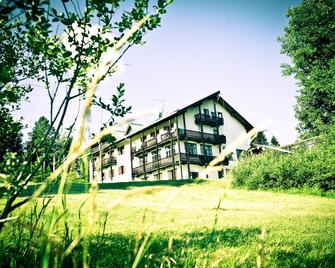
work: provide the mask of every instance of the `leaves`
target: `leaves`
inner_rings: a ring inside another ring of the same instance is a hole
[[[288,10],[287,15],[289,19],[289,23],[285,30],[285,35],[279,38],[282,46],[282,52],[290,57],[292,64],[283,64],[283,75],[294,75],[298,81],[299,89],[299,94],[297,98],[296,112],[296,116],[299,122],[298,129],[301,135],[310,136],[319,135],[324,125],[335,123],[334,115],[335,107],[335,84],[334,80],[335,74],[335,2],[332,0],[305,0],[304,2]]]

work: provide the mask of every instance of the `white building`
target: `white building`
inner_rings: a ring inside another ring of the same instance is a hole
[[[231,157],[225,159],[219,166],[219,171],[206,172],[206,167],[223,149],[226,145],[233,141],[242,133],[248,132],[254,127],[220,96],[220,91],[214,93],[144,127],[136,131],[129,128],[126,135],[112,145],[108,143],[102,143],[91,149],[93,157],[90,166],[90,181],[95,176],[99,182],[115,182],[137,180],[166,180],[196,178],[200,175],[209,178],[222,178],[232,164],[234,159],[238,158],[241,152],[248,149],[250,141],[243,142]]]

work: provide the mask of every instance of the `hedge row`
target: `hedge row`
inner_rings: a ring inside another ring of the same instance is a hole
[[[321,137],[319,143],[309,149],[302,149],[290,154],[286,154],[273,151],[268,151],[262,154],[245,158],[241,160],[231,173],[233,177],[233,185],[237,187],[246,187],[250,189],[269,189],[274,188],[279,189],[300,188],[305,187],[316,188],[327,191],[331,190],[335,190],[335,130],[332,130]]]

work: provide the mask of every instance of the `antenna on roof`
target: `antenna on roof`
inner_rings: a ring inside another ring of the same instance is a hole
[[[165,100],[161,99],[157,99],[154,101],[157,101],[161,103],[162,103],[161,110],[162,111],[159,111],[158,115],[158,119],[161,119],[162,118],[164,114],[164,110]]]

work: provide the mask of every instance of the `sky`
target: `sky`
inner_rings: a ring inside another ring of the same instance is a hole
[[[274,134],[282,145],[294,142],[298,136],[295,129],[297,123],[294,116],[295,97],[297,93],[296,81],[291,77],[282,77],[280,65],[290,60],[280,53],[280,45],[276,38],[282,34],[287,21],[285,14],[289,6],[293,6],[301,2],[296,0],[210,0],[204,1],[192,0],[175,0],[163,16],[160,28],[148,33],[145,37],[146,44],[131,48],[123,59],[125,67],[123,73],[103,82],[98,89],[98,94],[108,98],[115,92],[116,85],[120,82],[124,82],[126,90],[126,104],[132,106],[133,114],[164,103],[164,112],[167,113],[183,107],[220,89],[224,99],[229,103],[254,126],[268,122],[265,133],[270,138]],[[30,122],[36,121],[40,115],[47,115],[48,110],[36,105],[32,106],[33,101],[42,102],[47,97],[42,94],[33,94],[31,103],[23,105],[20,113]],[[107,114],[94,111],[92,121],[95,128],[99,127]]]

